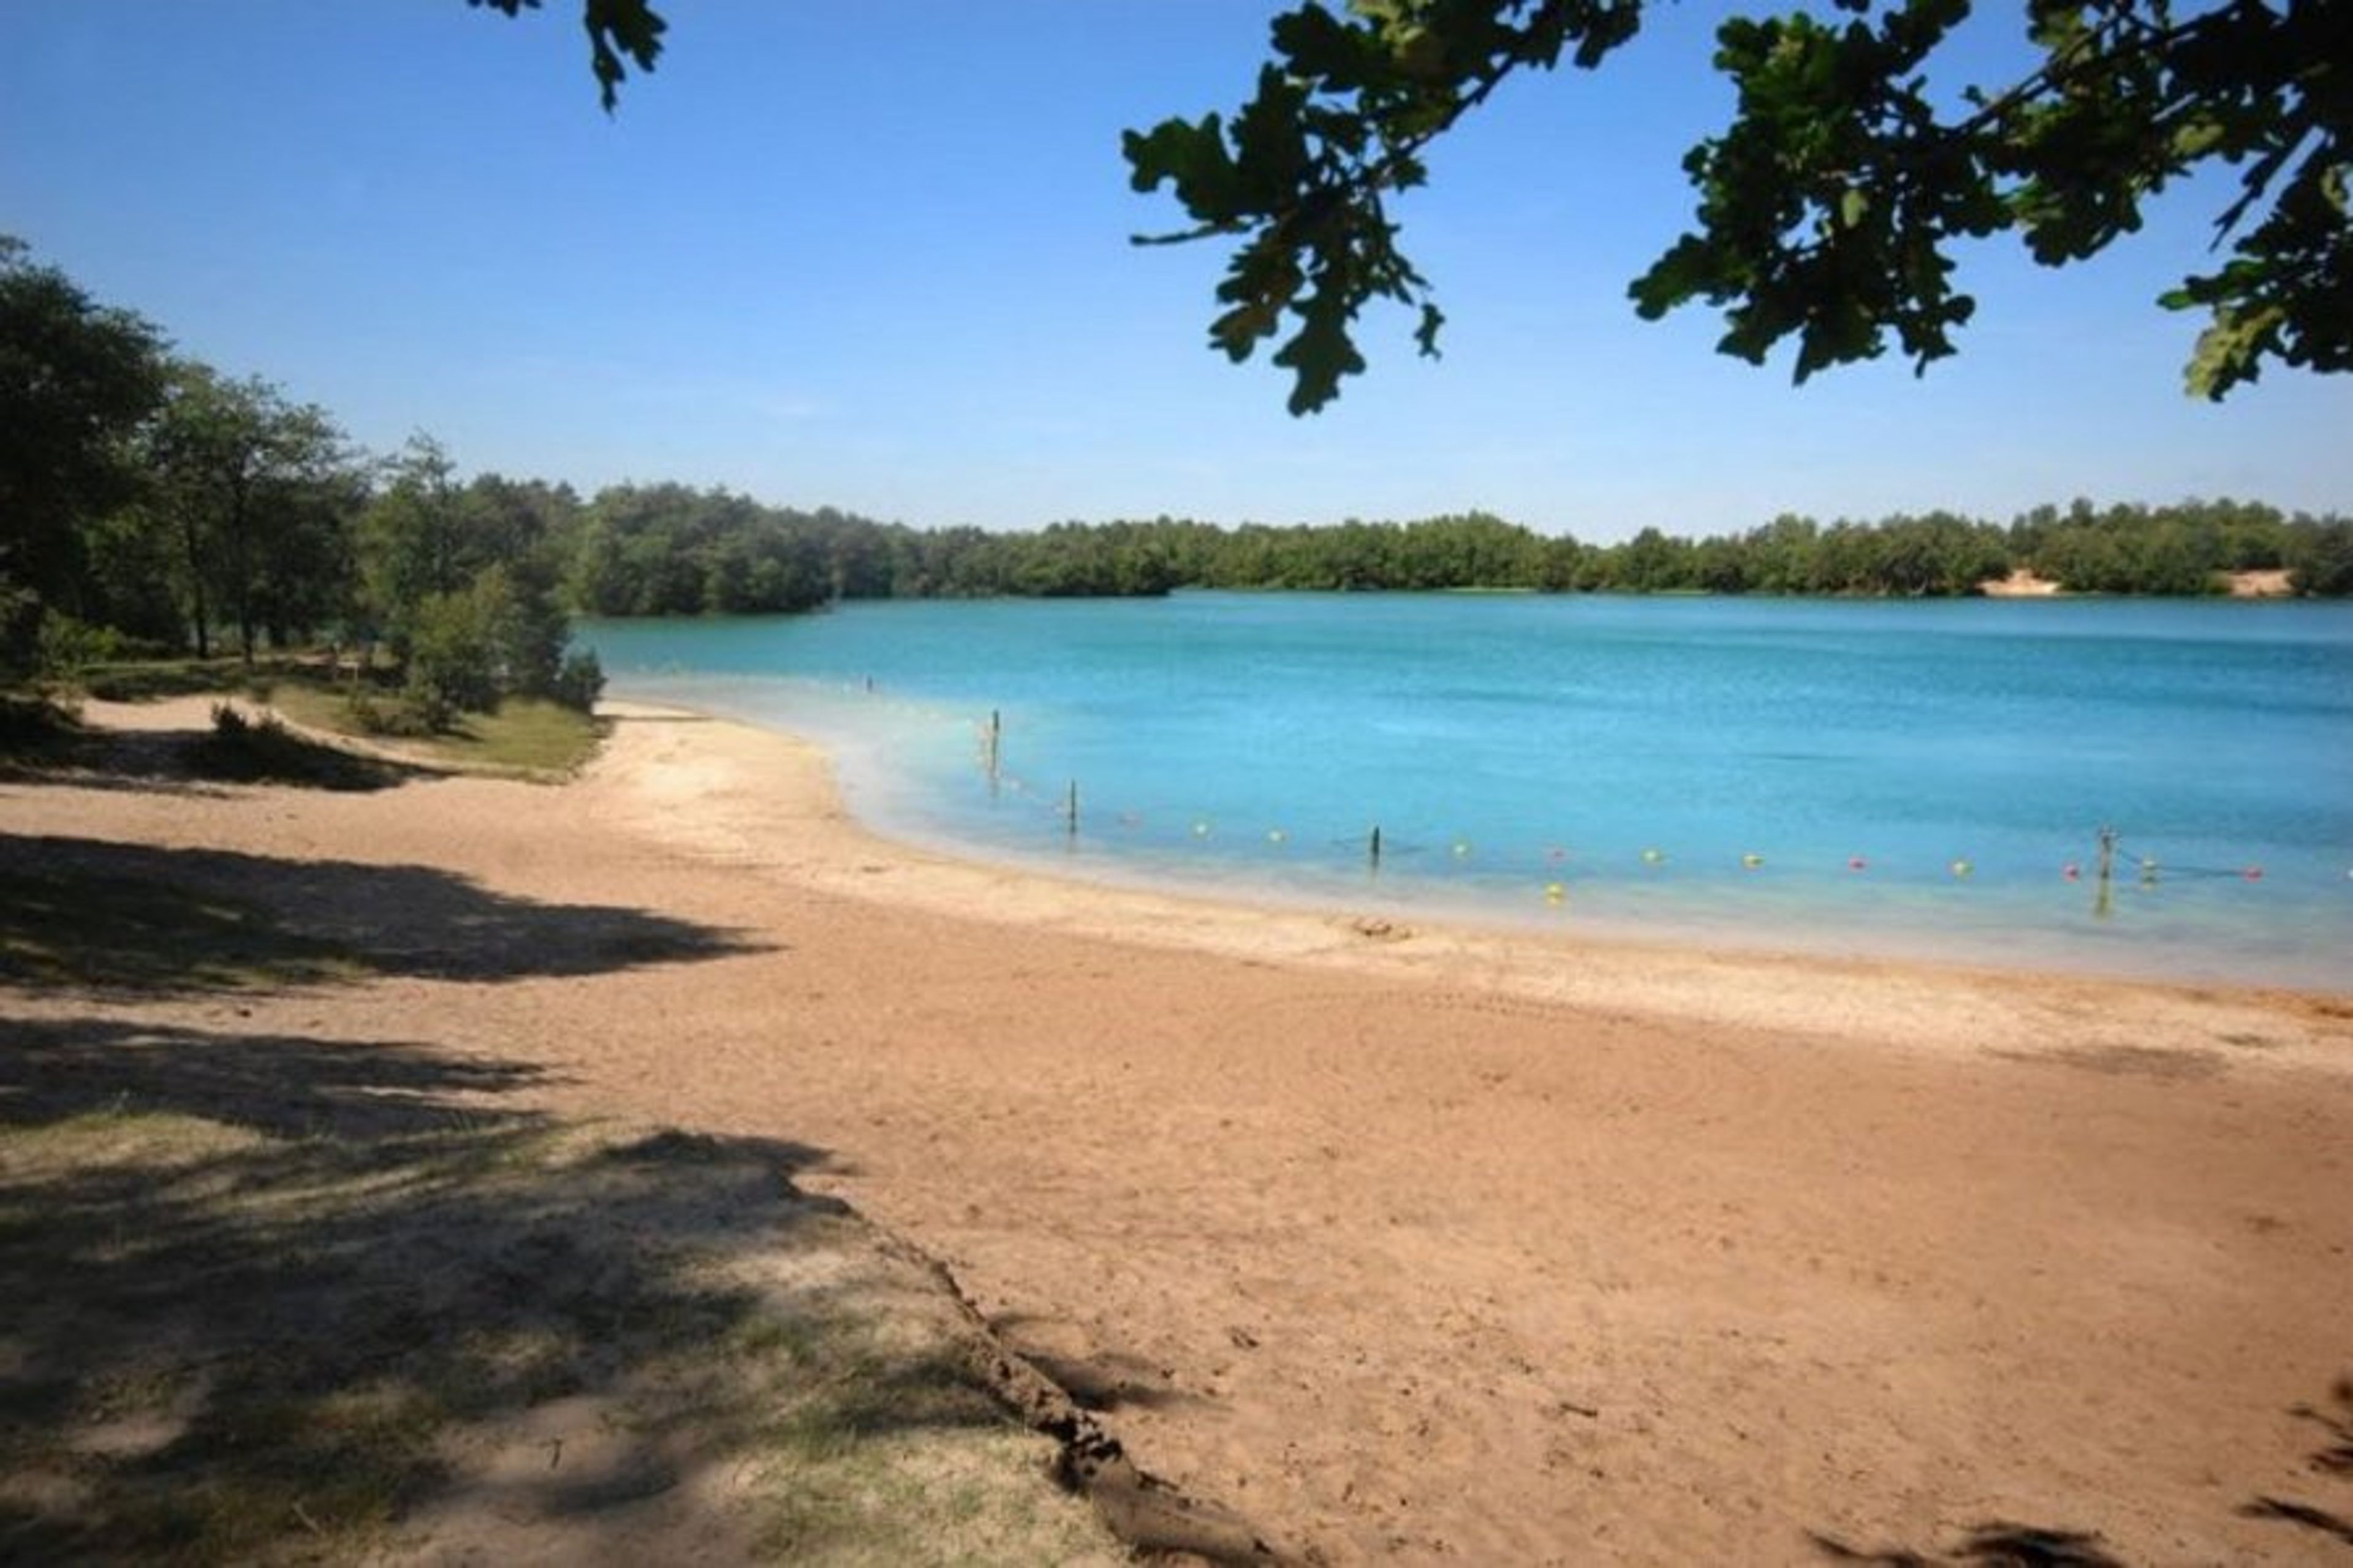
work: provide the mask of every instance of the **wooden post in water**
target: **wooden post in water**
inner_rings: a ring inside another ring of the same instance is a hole
[[[1079,788],[1076,781],[1072,780],[1069,785],[1067,799],[1067,829],[1069,837],[1073,843],[1078,836],[1080,820]]]
[[[992,709],[989,719],[985,754],[986,770],[992,796],[997,793],[999,779],[1001,751],[1001,717],[998,710]]]
[[[2104,920],[2110,918],[2113,910],[2113,868],[2116,835],[2113,827],[2104,825],[2098,831],[2098,845],[2094,918]]]
[[[1377,877],[1379,871],[1382,853],[1382,831],[1377,823],[1370,830],[1368,844],[1368,868],[1370,875]]]

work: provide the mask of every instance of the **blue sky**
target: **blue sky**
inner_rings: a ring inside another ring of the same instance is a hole
[[[1437,152],[1433,186],[1399,203],[1407,243],[1451,318],[1440,361],[1416,357],[1403,311],[1368,315],[1360,338],[1375,367],[1320,417],[1285,415],[1286,377],[1262,362],[1236,369],[1204,345],[1221,254],[1207,247],[1133,248],[1129,235],[1178,225],[1172,203],[1128,191],[1119,132],[1239,102],[1263,55],[1269,0],[673,0],[668,52],[609,120],[597,110],[574,0],[514,21],[449,0],[16,0],[0,63],[0,225],[100,297],[157,321],[185,352],[328,407],[360,443],[387,452],[417,429],[436,435],[463,467],[598,485],[669,479],[917,524],[1008,527],[1166,513],[1224,522],[1405,519],[1472,508],[1603,542],[1651,524],[1691,534],[1747,528],[1788,510],[1828,519],[1948,507],[2000,519],[2043,500],[2157,500],[2228,494],[2311,510],[2353,510],[2353,380],[2275,372],[2217,406],[2179,390],[2196,323],[2152,304],[2185,270],[2204,268],[2210,198],[2168,201],[2138,240],[2084,267],[2052,273],[1998,246],[1968,257],[1963,279],[1981,302],[1960,354],[1919,378],[1890,360],[1790,385],[1786,359],[1760,370],[1715,355],[1711,314],[1639,321],[1623,289],[1687,221],[1680,153],[1725,118],[1729,95],[1705,65],[1719,5],[1664,5],[1630,52],[1596,77],[1571,72],[1516,84]]]

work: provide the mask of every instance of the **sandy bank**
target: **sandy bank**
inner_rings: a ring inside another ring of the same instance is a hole
[[[543,1061],[551,1105],[795,1140],[824,1152],[807,1174],[945,1258],[1001,1332],[1103,1414],[1150,1468],[1244,1512],[1273,1540],[1331,1561],[1814,1562],[1829,1549],[1957,1556],[2000,1527],[2092,1534],[2120,1562],[2301,1562],[2342,1552],[2353,1479],[2323,1468],[2335,1383],[2353,1367],[2344,1302],[2353,1269],[2353,1004],[2338,999],[1584,944],[1559,938],[1362,927],[1350,913],[1267,912],[1058,882],[882,844],[847,820],[814,748],[693,716],[621,708],[608,754],[573,786],[439,779],[361,797],[278,790],[0,787],[0,828],[169,848],[258,897],[301,900],[322,879],[274,867],[437,868],[522,908],[651,912],[726,938],[706,951],[515,971],[463,996],[429,971],[237,1002],[12,997],[16,1011],[78,1009]],[[301,916],[397,921],[397,907],[340,912],[325,898]]]
[[[1791,1029],[1885,1047],[1947,1051],[2038,1050],[2063,1036],[2068,1047],[2200,1046],[2283,1015],[2330,1020],[2330,1000],[2246,987],[2181,987],[1900,961],[1875,962],[1714,952],[1694,947],[1524,932],[1378,915],[1259,907],[1064,879],[908,847],[864,831],[841,804],[824,750],[806,741],[649,705],[607,704],[623,729],[684,727],[685,734],[615,749],[606,782],[625,784],[615,809],[631,828],[661,837],[704,859],[784,874],[797,884],[854,896],[887,895],[892,904],[1049,936],[1082,937],[1487,991],[1535,1001],[1741,1028]],[[2299,1031],[2265,1051],[2271,1065],[2353,1069],[2334,1035]]]
[[[2221,575],[2226,593],[2232,598],[2284,598],[2295,595],[2290,572],[2282,568],[2229,572]],[[1983,596],[2003,598],[2035,598],[2059,596],[2067,593],[2057,582],[2036,575],[2030,568],[2014,568],[2006,577],[1989,579],[1978,584],[1978,590]]]

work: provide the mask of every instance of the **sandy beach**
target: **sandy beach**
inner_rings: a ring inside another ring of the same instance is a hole
[[[429,972],[199,1001],[12,992],[0,1004],[16,1017],[104,1016],[540,1062],[549,1108],[794,1141],[821,1152],[802,1184],[839,1196],[942,1261],[1005,1340],[1094,1409],[1147,1468],[1238,1513],[1286,1556],[1338,1563],[2345,1562],[2353,1531],[2353,997],[1704,952],[1236,906],[1067,883],[884,843],[847,817],[822,752],[800,742],[689,714],[616,704],[612,740],[586,777],[562,785],[433,776],[379,792],[0,782],[0,828],[29,857],[141,847],[311,929],[448,934],[443,911],[388,875],[354,901],[322,869],[436,868],[506,905],[652,914],[711,939],[625,965],[543,965],[485,986]],[[89,710],[109,726],[201,726],[202,702]]]

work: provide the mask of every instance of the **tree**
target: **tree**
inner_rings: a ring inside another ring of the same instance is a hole
[[[493,712],[508,693],[546,695],[557,689],[562,638],[549,646],[540,608],[530,595],[518,592],[505,564],[485,567],[463,590],[428,594],[416,608],[405,682],[409,699],[432,729],[445,728],[456,712]]]
[[[569,628],[559,600],[560,552],[576,534],[577,500],[567,488],[484,474],[460,487],[448,454],[429,437],[417,435],[385,467],[390,480],[367,510],[359,528],[361,596],[369,626],[387,645],[421,712],[437,726],[456,710],[487,710],[505,695],[546,695],[557,689]]]
[[[481,564],[468,549],[453,460],[431,437],[413,435],[399,455],[385,462],[385,482],[360,521],[358,546],[362,601],[369,631],[390,646],[396,661],[406,664],[414,640],[417,617],[428,598],[460,593]]]
[[[616,106],[619,86],[632,63],[641,71],[651,71],[662,47],[660,37],[668,26],[646,0],[583,0],[583,23],[590,40],[592,70],[598,84],[602,101],[608,113]],[[493,9],[512,18],[526,9],[538,10],[543,0],[466,0],[470,7]]]
[[[2348,227],[2348,175],[2353,162],[2353,0],[2219,0],[2183,16],[2166,0],[2028,0],[2025,10],[2038,64],[2017,82],[1967,89],[1956,111],[1932,102],[1929,79],[1969,0],[1832,0],[1843,18],[1800,13],[1724,22],[1715,63],[1739,89],[1736,120],[1684,159],[1699,199],[1694,230],[1678,239],[1629,290],[1646,319],[1697,300],[1725,309],[1721,351],[1757,363],[1794,335],[1796,378],[1883,353],[1890,334],[1918,370],[1950,353],[1976,302],[1950,286],[1952,242],[2014,231],[2038,261],[2055,266],[2092,256],[2139,226],[2143,199],[2202,164],[2238,169],[2239,191],[2214,223],[2231,258],[2160,298],[2166,308],[2209,312],[2187,375],[2191,392],[2218,398],[2272,362],[2328,373],[2353,369],[2353,227]],[[1293,412],[1322,408],[1364,364],[1351,331],[1361,308],[1383,298],[1419,309],[1420,348],[1433,353],[1442,320],[1426,281],[1398,248],[1386,199],[1425,182],[1427,149],[1516,73],[1601,64],[1640,30],[1644,0],[1350,0],[1345,15],[1307,0],[1276,18],[1254,95],[1232,118],[1171,119],[1124,142],[1137,191],[1169,186],[1194,226],[1160,240],[1235,240],[1210,339],[1237,362],[1279,339],[1273,361],[1293,373]]]
[[[2298,535],[2292,548],[2292,580],[2297,593],[2340,597],[2353,595],[2353,520],[2333,519],[2315,523]]]
[[[130,454],[131,437],[164,395],[164,342],[157,330],[133,313],[100,305],[58,270],[32,265],[23,243],[0,235],[0,667],[19,667],[48,609],[87,616],[84,530],[127,502],[137,492],[138,474]]]
[[[2273,362],[2325,373],[2353,369],[2353,0],[2213,0],[2181,16],[2171,0],[2024,0],[2037,65],[2015,82],[1965,89],[1959,111],[1933,101],[1929,71],[1971,10],[1970,0],[1830,0],[1844,21],[1804,12],[1724,22],[1715,63],[1739,89],[1736,119],[1683,161],[1698,195],[1697,224],[1629,288],[1640,313],[1650,320],[1698,299],[1726,310],[1720,350],[1756,363],[1795,335],[1795,378],[1883,353],[1891,332],[1918,371],[1949,353],[1976,301],[1951,288],[1951,242],[2012,231],[2048,266],[2085,259],[2139,226],[2142,200],[2211,163],[2240,170],[2239,194],[2214,220],[2231,259],[2160,297],[2164,307],[2209,314],[2185,376],[2190,393],[2218,399]],[[1443,320],[1426,280],[1399,249],[1386,198],[1426,182],[1426,151],[1514,75],[1570,63],[1592,70],[1639,34],[1646,0],[1345,0],[1345,12],[1303,0],[1271,23],[1272,58],[1230,122],[1215,113],[1126,133],[1124,147],[1139,193],[1168,184],[1194,226],[1140,243],[1237,239],[1209,339],[1237,363],[1279,338],[1274,362],[1293,373],[1293,413],[1320,410],[1365,363],[1351,330],[1363,307],[1383,298],[1418,309],[1420,350],[1434,355]],[[649,0],[582,0],[594,71],[608,112],[628,66],[652,70],[667,25]],[[513,16],[542,0],[467,0]]]
[[[357,495],[343,433],[321,407],[289,403],[281,390],[257,377],[233,382],[199,363],[174,366],[164,401],[142,441],[153,484],[150,504],[178,542],[187,622],[200,658],[209,654],[213,618],[225,614],[237,630],[241,656],[250,663],[263,631],[309,630],[342,609],[350,580],[345,523]]]

